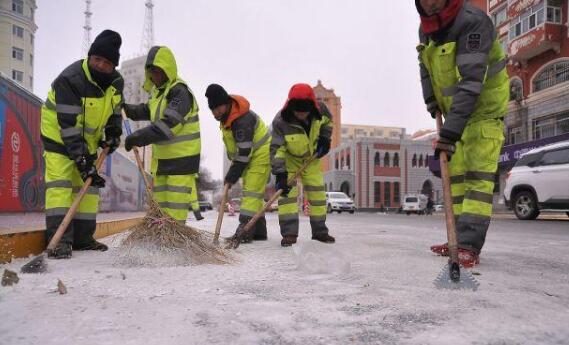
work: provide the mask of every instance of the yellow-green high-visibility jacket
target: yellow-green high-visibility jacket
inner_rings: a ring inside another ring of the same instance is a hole
[[[117,71],[113,72],[113,83],[105,90],[101,89],[92,78],[88,65],[88,59],[77,61],[69,66],[55,79],[49,92],[48,97],[41,109],[41,138],[46,151],[55,152],[65,155],[74,160],[83,155],[90,156],[95,155],[104,131],[118,137],[122,132],[122,124],[120,110],[124,82],[122,77]]]
[[[445,123],[439,135],[455,141],[459,140],[467,123],[484,119],[501,118],[505,116],[509,100],[509,80],[506,69],[506,57],[497,36],[493,23],[486,13],[475,6],[465,3],[452,24],[439,32],[426,36],[420,31],[420,45],[418,46],[423,94],[427,109],[432,113],[439,109],[445,117]]]
[[[265,165],[269,166],[269,154],[270,140],[271,136],[266,125],[259,116],[249,109],[249,103],[244,97],[236,95],[231,95],[232,103],[232,110],[226,122],[219,125],[221,130],[228,157],[234,163],[243,163],[238,165],[246,166]]]
[[[151,125],[132,133],[140,138],[140,146],[152,144],[153,161],[156,162],[153,173],[160,175],[179,175],[194,174],[199,172],[201,145],[198,106],[193,94],[185,82],[178,77],[176,61],[173,54],[169,48],[162,46],[155,46],[149,51],[146,63],[146,78],[143,88],[151,94],[147,104],[131,105],[125,105],[125,111],[128,117],[134,120],[151,120]],[[149,67],[154,66],[161,68],[169,79],[162,87],[156,87],[151,83]]]
[[[327,108],[323,103],[319,103],[318,110],[318,114],[312,115],[309,127],[305,124],[301,124],[291,113],[283,115],[282,111],[277,114],[272,124],[272,139],[270,148],[272,173],[275,174],[285,173],[295,167],[296,167],[315,153],[318,139],[321,136],[331,139],[333,124],[330,113]]]

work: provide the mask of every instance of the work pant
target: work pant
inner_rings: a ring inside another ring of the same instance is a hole
[[[493,193],[499,155],[504,141],[503,128],[503,121],[499,119],[487,119],[468,124],[465,129],[461,139],[456,146],[456,151],[452,156],[449,166],[451,185],[451,192],[453,199],[453,209],[456,220],[456,224],[459,247],[479,253],[484,244],[492,213]]]
[[[195,175],[156,175],[154,178],[153,192],[155,200],[163,211],[175,219],[180,224],[184,225],[186,221],[189,208],[191,204],[192,192],[195,192],[196,187]]]
[[[46,190],[45,194],[46,238],[46,242],[49,243],[84,183],[74,162],[64,155],[57,153],[45,151],[43,156],[45,160],[45,182]],[[99,189],[95,187],[89,187],[78,207],[77,211],[61,239],[60,243],[67,243],[77,247],[87,245],[93,241],[93,236],[96,229],[96,216],[98,211],[99,195]]]
[[[243,190],[242,195],[242,199],[240,207],[240,223],[243,226],[263,207],[264,203],[265,188],[269,179],[270,171],[270,167],[267,163],[266,165],[256,165],[248,166],[244,171],[242,175]],[[254,239],[262,239],[267,238],[266,218],[263,216],[256,222],[254,231],[251,232]]]
[[[191,185],[188,186],[191,188],[190,199],[190,207],[192,211],[197,212],[195,211],[200,211],[200,208],[198,199],[198,195],[197,184],[198,174],[194,174],[193,177],[193,181]]]
[[[301,181],[310,206],[310,222],[313,235],[322,233],[327,235],[328,229],[325,223],[326,219],[326,196],[323,175],[320,169],[320,161],[317,159],[310,164],[301,175]],[[287,197],[279,197],[278,204],[279,222],[282,236],[298,236],[299,229],[298,206],[297,202],[298,192],[297,186],[294,186],[290,191]],[[287,158],[286,166],[289,174],[289,178],[294,175],[303,163],[302,159],[291,159]]]

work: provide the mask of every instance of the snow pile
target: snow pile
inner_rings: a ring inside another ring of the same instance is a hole
[[[349,273],[351,268],[351,264],[347,259],[343,253],[338,250],[332,245],[314,241],[300,243],[300,244],[293,246],[297,267],[300,271],[311,274],[329,274],[340,275]]]

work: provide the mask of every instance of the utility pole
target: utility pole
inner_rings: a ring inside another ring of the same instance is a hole
[[[91,21],[92,12],[90,11],[91,0],[85,0],[86,8],[84,12],[85,18],[84,27],[83,25],[84,30],[83,47],[83,56],[87,56],[91,43],[91,28],[92,30]]]
[[[152,0],[147,0],[145,3],[145,7],[146,7],[144,23],[142,36],[140,48],[140,54],[143,56],[147,54],[150,49],[154,44],[153,16],[153,9],[154,5]]]

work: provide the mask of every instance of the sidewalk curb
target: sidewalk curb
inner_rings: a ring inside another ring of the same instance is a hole
[[[14,258],[22,258],[39,254],[44,251],[46,246],[44,234],[45,228],[36,226],[14,229],[0,229],[0,264],[9,263]],[[144,217],[135,217],[116,220],[104,221],[98,222],[94,237],[97,239],[113,235],[124,231],[132,227],[141,221]]]

